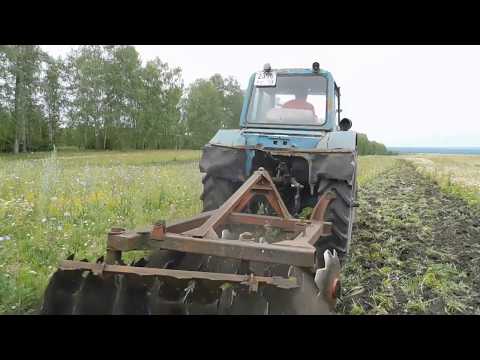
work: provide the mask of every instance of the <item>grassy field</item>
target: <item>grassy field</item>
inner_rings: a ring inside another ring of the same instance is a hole
[[[57,156],[8,156],[0,158],[0,275],[0,313],[28,313],[37,309],[49,277],[60,260],[72,253],[78,254],[79,258],[94,260],[105,252],[106,232],[113,226],[136,227],[151,223],[159,219],[178,219],[185,218],[200,212],[201,175],[198,170],[198,160],[200,155],[199,151],[148,151],[150,152],[61,154]]]
[[[398,159],[393,156],[360,156],[359,159],[357,180],[359,186],[361,186],[375,178],[379,176],[384,172],[398,164]]]
[[[433,155],[428,156],[424,155],[420,156],[404,156],[404,158],[412,162],[415,166],[417,170],[439,184],[443,191],[464,198],[470,204],[480,204],[480,156],[476,155],[465,156],[451,155],[447,156]]]
[[[0,313],[28,314],[38,310],[45,287],[58,262],[74,252],[78,258],[93,260],[104,254],[106,233],[113,225],[133,228],[149,224],[159,219],[182,219],[201,212],[201,175],[198,169],[199,151],[139,151],[135,152],[95,152],[48,154],[32,154],[0,157]],[[355,296],[355,290],[369,277],[363,265],[373,261],[385,251],[392,251],[391,258],[396,257],[392,243],[383,243],[378,234],[368,228],[354,238],[358,245],[352,256],[352,262],[346,273],[347,298],[341,303],[340,311],[344,313],[382,313],[394,311],[394,307],[384,306],[370,308],[367,301],[362,296],[380,297],[385,296],[375,282],[370,284],[374,295],[367,291]],[[379,156],[360,157],[358,180],[360,189],[377,188],[380,192],[382,184],[370,185],[394,169],[399,169],[404,161],[397,157]],[[386,215],[364,210],[360,215],[360,222],[370,216],[382,216]],[[389,214],[393,228],[400,225],[396,222],[394,214]],[[393,275],[384,268],[384,277]],[[370,246],[373,238],[377,245]],[[480,179],[476,172],[471,176]],[[455,166],[462,166],[460,159]],[[444,267],[438,271],[450,271]],[[370,193],[366,193],[364,198],[368,199]],[[479,170],[473,165],[472,171]],[[436,271],[434,267],[426,271]]]

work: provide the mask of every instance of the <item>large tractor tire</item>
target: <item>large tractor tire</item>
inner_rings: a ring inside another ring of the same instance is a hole
[[[203,186],[203,192],[201,196],[201,200],[203,201],[203,211],[207,211],[214,210],[221,206],[240,186],[228,180],[210,175],[206,174],[202,180]]]
[[[321,179],[318,185],[318,197],[320,197],[328,192],[332,192],[337,196],[328,206],[325,216],[326,221],[332,222],[332,235],[323,241],[324,247],[336,250],[341,261],[344,262],[348,255],[351,242],[353,225],[355,217],[356,185],[356,179],[352,186],[345,181],[341,181],[329,179]]]

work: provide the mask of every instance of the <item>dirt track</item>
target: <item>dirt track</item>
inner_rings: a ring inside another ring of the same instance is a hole
[[[338,306],[339,313],[398,314],[442,314],[449,313],[480,314],[480,210],[471,208],[462,200],[445,195],[429,180],[417,173],[412,165],[405,161],[400,161],[399,165],[359,189],[359,204],[350,257],[343,273],[343,286],[342,299]]]

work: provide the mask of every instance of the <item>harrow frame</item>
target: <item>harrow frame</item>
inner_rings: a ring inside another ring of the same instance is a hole
[[[122,252],[137,250],[169,250],[260,262],[284,264],[302,268],[313,273],[318,268],[315,244],[324,237],[331,234],[331,223],[324,221],[325,210],[335,197],[334,193],[327,193],[319,199],[309,220],[296,219],[290,215],[268,172],[260,167],[218,210],[204,212],[195,217],[166,226],[163,220],[146,229],[130,231],[122,228],[112,228],[107,237],[107,251],[104,263],[90,263],[81,261],[65,260],[60,265],[60,270],[88,270],[101,277],[106,273],[115,274],[133,274],[141,276],[152,276],[171,277],[179,279],[202,279],[207,281],[236,283],[248,286],[250,290],[256,291],[259,285],[269,285],[286,289],[299,287],[296,277],[287,278],[192,271],[140,267],[121,265]],[[294,234],[294,238],[270,244],[243,240],[228,240],[220,238],[218,232],[221,228],[229,224],[257,225],[281,229]],[[242,212],[256,195],[263,195],[278,216],[255,215]]]

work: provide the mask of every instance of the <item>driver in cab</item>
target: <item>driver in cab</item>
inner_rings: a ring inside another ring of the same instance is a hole
[[[287,102],[281,107],[291,109],[309,110],[313,112],[315,115],[315,110],[313,105],[306,101],[308,94],[308,93],[307,89],[299,89],[295,94],[295,99]]]

